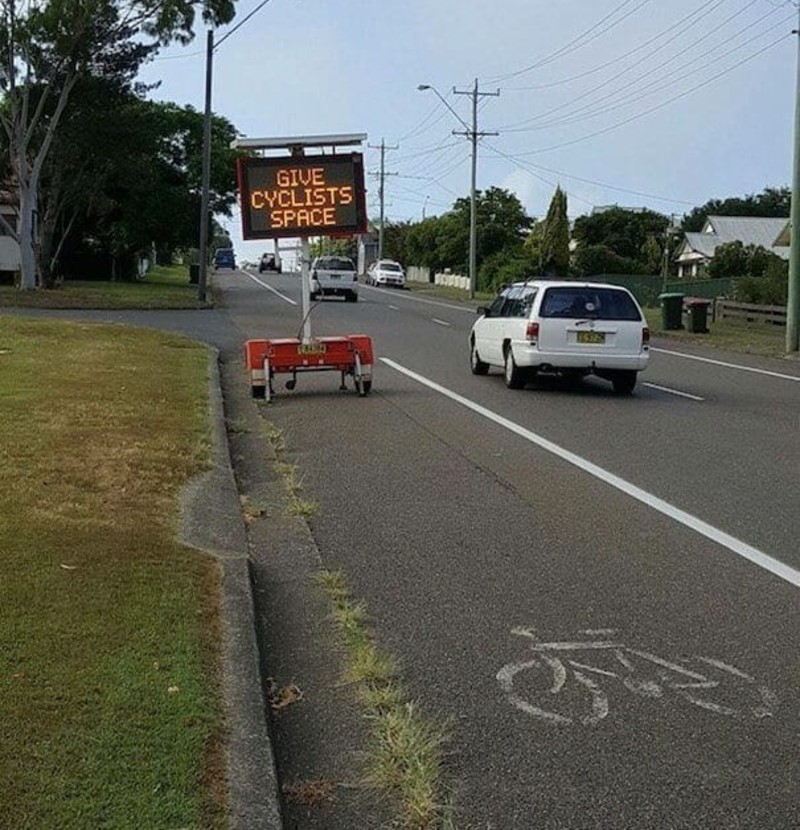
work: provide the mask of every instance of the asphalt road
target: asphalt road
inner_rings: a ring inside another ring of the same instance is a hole
[[[274,402],[258,405],[263,417],[283,428],[287,449],[320,513],[309,525],[324,566],[344,569],[355,594],[368,604],[380,644],[400,660],[405,685],[427,713],[453,722],[446,768],[461,830],[528,830],[532,828],[787,828],[800,826],[799,586],[800,363],[697,350],[683,354],[671,341],[655,341],[651,363],[631,398],[615,398],[608,384],[590,379],[573,390],[555,383],[519,391],[506,390],[499,372],[476,378],[469,373],[466,343],[474,313],[458,305],[363,286],[358,304],[324,301],[313,310],[313,334],[372,334],[379,360],[370,397],[339,391],[335,374],[303,375],[292,393],[278,379]],[[231,361],[245,338],[295,336],[300,326],[299,279],[292,275],[253,275],[219,274],[225,302],[223,311],[124,315],[125,321],[176,329],[216,344]]]
[[[454,723],[447,766],[461,828],[786,828],[800,825],[798,583],[800,523],[796,492],[800,477],[800,364],[705,351],[693,353],[716,363],[681,356],[669,341],[655,342],[651,364],[632,398],[616,398],[604,382],[589,379],[575,390],[556,384],[514,392],[506,389],[499,373],[474,378],[468,371],[466,339],[474,314],[454,303],[423,301],[412,293],[362,287],[360,302],[324,301],[312,313],[313,334],[372,334],[379,359],[369,398],[338,391],[338,375],[302,375],[293,393],[276,383],[276,398],[261,411],[285,431],[288,451],[303,472],[306,491],[321,507],[310,527],[325,565],[345,569],[355,593],[369,604],[380,643],[400,659],[406,684],[425,709]],[[222,277],[229,317],[246,337],[295,336],[300,326],[299,279],[291,274]]]

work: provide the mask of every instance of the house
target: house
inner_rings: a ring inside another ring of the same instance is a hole
[[[11,275],[16,275],[21,265],[21,254],[19,244],[8,231],[6,225],[16,232],[18,225],[18,197],[13,188],[6,183],[0,186],[0,213],[7,224],[0,224],[0,274]]]
[[[701,232],[686,232],[675,258],[678,265],[678,276],[682,278],[697,277],[702,267],[711,261],[718,246],[739,240],[745,246],[752,245],[759,246],[771,251],[787,261],[789,257],[788,232],[788,222],[787,218],[755,217],[708,216]]]

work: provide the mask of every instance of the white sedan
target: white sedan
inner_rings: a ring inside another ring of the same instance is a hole
[[[395,261],[383,259],[377,261],[370,266],[367,272],[366,281],[368,285],[380,286],[380,285],[397,287],[401,288],[405,287],[405,273],[401,265]]]

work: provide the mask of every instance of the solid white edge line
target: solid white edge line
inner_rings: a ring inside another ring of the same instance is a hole
[[[800,382],[800,376],[790,375],[726,362],[684,353],[676,351],[658,348],[651,346],[649,351],[681,357],[683,358],[739,370],[797,382]]]
[[[584,471],[655,510],[689,528],[795,586],[800,588],[800,572],[767,554],[648,492],[537,434],[387,358],[380,358],[381,362],[423,385],[454,401]]]
[[[442,326],[449,327],[453,326],[452,325],[452,324],[446,321],[436,318],[431,318],[433,322]]]
[[[649,382],[643,382],[642,385],[651,388],[671,394],[701,402],[705,400],[704,398],[680,391]]]
[[[264,282],[245,270],[244,273],[252,280],[264,288],[272,292],[285,301],[293,305],[298,305],[298,303],[292,299],[278,291],[273,287]]]

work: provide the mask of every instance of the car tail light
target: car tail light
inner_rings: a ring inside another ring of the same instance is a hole
[[[528,340],[534,341],[538,339],[539,335],[539,322],[528,322],[526,329],[526,336]]]
[[[650,341],[650,332],[649,327],[643,327],[642,332],[642,345],[648,345]]]

